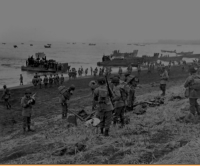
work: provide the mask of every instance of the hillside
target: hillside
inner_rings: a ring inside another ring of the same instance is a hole
[[[182,87],[183,81],[188,73],[179,73],[180,78],[176,80],[177,74],[172,72],[164,104],[156,107],[148,107],[145,114],[137,115],[132,111],[127,113],[126,116],[130,117],[131,121],[125,128],[121,129],[118,126],[114,127],[112,125],[110,136],[106,138],[96,133],[95,128],[89,127],[85,127],[82,122],[78,120],[78,127],[68,124],[66,120],[62,120],[60,113],[61,112],[59,104],[57,104],[57,92],[56,87],[50,90],[44,89],[41,91],[37,89],[33,90],[38,96],[36,107],[36,113],[34,117],[34,127],[36,131],[33,133],[27,133],[23,135],[20,124],[20,108],[17,107],[17,101],[12,101],[16,108],[15,112],[12,110],[6,113],[7,109],[0,113],[5,117],[1,118],[0,157],[0,163],[3,164],[151,164],[199,164],[200,162],[198,146],[200,146],[199,137],[200,132],[199,127],[199,119],[197,118],[194,123],[186,123],[182,121],[183,117],[189,113],[189,105],[188,100],[183,97],[184,88]],[[66,86],[72,83],[76,84],[77,88],[69,108],[78,111],[82,109],[91,112],[91,104],[92,100],[90,91],[87,87],[88,81],[95,78],[87,78],[80,81],[73,80],[66,82]],[[147,74],[144,73],[141,79],[141,88],[138,88],[136,92],[138,101],[145,101],[153,98],[159,95],[158,84],[156,84],[152,88],[151,82],[156,79],[157,75],[155,72],[151,77],[143,77]],[[23,95],[23,90],[15,90],[13,95],[19,96]],[[7,116],[16,121],[12,126],[11,122],[5,119]],[[180,96],[176,100],[174,96]],[[3,119],[5,123],[2,124]]]

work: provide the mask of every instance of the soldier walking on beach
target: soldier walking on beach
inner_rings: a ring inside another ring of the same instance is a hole
[[[74,90],[75,90],[75,86],[73,85],[71,85],[68,89],[64,86],[60,86],[58,89],[60,94],[60,101],[62,108],[62,119],[65,119],[67,117],[68,109],[68,102],[73,94]]]
[[[85,76],[87,76],[88,72],[88,68],[86,68],[85,71]]]
[[[51,75],[50,73],[49,82],[49,87],[52,87],[53,83],[52,73]]]
[[[90,67],[91,73],[92,76],[93,74],[93,69],[94,68]]]
[[[48,85],[48,78],[46,74],[43,80],[43,82],[46,89]]]
[[[121,67],[119,67],[118,75],[119,74],[121,76],[123,72]]]
[[[186,119],[188,121],[193,121],[196,115],[200,115],[199,105],[198,104],[197,99],[200,98],[200,75],[197,74],[197,70],[193,67],[190,67],[189,72],[190,75],[189,76],[186,80],[184,84],[185,89],[186,87],[186,93],[185,91],[186,97],[190,98],[189,99],[190,105],[190,113]]]
[[[58,74],[57,74],[56,78],[57,82],[58,87],[60,83],[60,78]]]
[[[5,84],[3,87],[3,94],[1,98],[2,98],[2,101],[3,99],[8,110],[9,109],[11,108],[10,102],[9,104],[9,100],[11,96],[10,91],[6,86]]]
[[[60,84],[62,85],[64,82],[64,78],[62,73],[60,79]]]
[[[98,116],[100,119],[100,124],[101,134],[104,134],[105,136],[109,136],[109,131],[112,120],[112,117],[113,105],[112,105],[108,90],[108,88],[106,84],[106,80],[102,77],[103,78],[99,78],[98,81],[99,87],[94,90],[93,103],[96,103],[94,104],[98,105]],[[105,132],[104,130],[105,128]]]
[[[37,77],[36,74],[32,80],[32,82],[35,88],[37,87]]]
[[[20,76],[20,85],[23,85],[23,77],[21,73]]]
[[[165,96],[166,90],[166,84],[169,78],[168,73],[165,67],[163,65],[162,69],[161,73],[162,72],[160,75],[160,88],[162,92],[162,94],[160,95]]]
[[[41,90],[42,84],[42,77],[41,79],[39,75],[38,78],[38,84]]]
[[[30,90],[28,88],[25,92],[25,96],[23,97],[22,97],[21,101],[21,105],[23,109],[22,111],[23,121],[23,130],[25,133],[27,127],[28,129],[28,131],[34,131],[30,128],[31,124],[31,118],[33,114],[33,106],[35,103],[35,98],[30,96],[32,95],[30,94],[32,94]]]

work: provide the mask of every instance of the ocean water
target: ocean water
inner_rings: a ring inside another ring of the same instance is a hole
[[[170,50],[177,50],[177,52],[186,51],[194,51],[194,53],[200,53],[200,45],[184,45],[180,46],[174,45],[152,44],[143,46],[128,45],[125,43],[121,44],[117,43],[97,43],[96,46],[89,46],[88,43],[83,44],[81,43],[71,44],[73,43],[67,44],[67,42],[51,42],[52,46],[51,48],[43,48],[49,42],[43,43],[45,42],[27,42],[22,45],[21,43],[6,43],[6,45],[0,44],[0,88],[5,84],[9,87],[19,85],[19,78],[22,73],[24,80],[24,84],[30,83],[33,77],[34,73],[30,72],[21,71],[21,66],[25,64],[28,57],[38,52],[44,52],[48,59],[54,59],[59,62],[68,63],[71,67],[75,67],[77,69],[82,66],[84,69],[92,67],[96,67],[98,62],[102,60],[102,54],[111,54],[113,50],[119,50],[122,52],[131,52],[136,49],[139,49],[138,56],[147,55],[152,56],[156,52],[161,53],[161,49]],[[118,71],[118,68],[113,68],[113,72]],[[18,48],[15,48],[12,46],[17,44]],[[164,53],[168,55],[172,56],[174,54]],[[34,46],[30,46],[31,43]],[[124,67],[123,70],[127,70]],[[68,76],[65,73],[64,76]],[[90,69],[89,72],[90,75]]]

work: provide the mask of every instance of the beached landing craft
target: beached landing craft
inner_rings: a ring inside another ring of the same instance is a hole
[[[110,55],[103,55],[102,60],[102,62],[98,62],[97,65],[100,66],[114,66],[116,67],[121,66],[125,66],[123,67],[130,65],[130,64],[134,67],[136,67],[144,61],[144,58],[140,57],[137,57],[138,51],[139,50],[135,50],[131,53],[120,53],[119,50],[114,50],[112,54]]]
[[[33,56],[28,58],[28,60],[26,62],[26,66],[21,66],[21,70],[23,71],[40,72],[51,72],[49,73],[61,72],[63,73],[69,71],[70,67],[68,64],[69,63],[59,63],[52,59],[48,60],[46,59],[46,55],[42,52],[37,52],[39,53],[35,53],[35,58],[33,58]]]

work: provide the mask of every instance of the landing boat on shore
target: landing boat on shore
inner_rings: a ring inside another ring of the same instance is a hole
[[[35,53],[35,58],[34,60],[33,56],[28,58],[28,60],[26,62],[26,66],[21,66],[21,70],[24,71],[36,72],[57,73],[55,72],[60,73],[58,72],[63,73],[69,71],[70,67],[68,64],[69,63],[59,63],[52,59],[48,60],[46,60],[46,56],[43,52],[37,52],[39,53]],[[42,60],[39,60],[40,59]],[[46,64],[45,62],[46,61]]]

